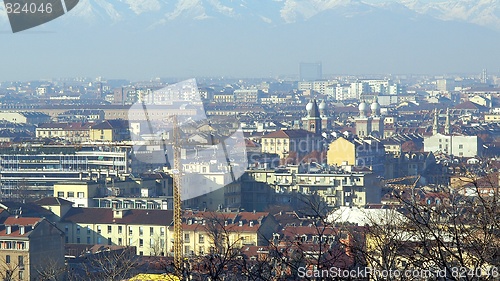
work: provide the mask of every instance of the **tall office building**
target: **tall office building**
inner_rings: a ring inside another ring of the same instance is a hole
[[[322,78],[322,63],[320,62],[317,62],[313,63],[300,63],[299,72],[299,80],[302,81],[312,81],[321,80]]]

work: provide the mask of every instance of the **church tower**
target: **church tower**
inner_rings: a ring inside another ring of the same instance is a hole
[[[371,112],[372,110],[371,119],[371,132],[369,133],[375,133],[373,134],[380,138],[384,138],[384,118],[381,114],[381,107],[378,101],[377,97],[375,97],[372,104],[371,105]]]
[[[446,135],[450,135],[451,134],[451,130],[450,113],[449,108],[447,108],[446,114],[446,118],[444,130],[444,134]]]
[[[368,117],[367,114],[369,106],[368,105],[365,101],[362,101],[359,105],[358,107],[359,111],[359,116],[356,120],[356,135],[361,138],[366,137],[371,133],[371,118]]]
[[[432,131],[433,135],[436,135],[438,133],[439,129],[439,117],[437,108],[435,108],[434,113],[434,121]]]
[[[317,104],[316,100],[314,99],[309,102],[306,106],[307,113],[307,117],[303,118],[303,124],[306,130],[316,134],[318,134],[322,131],[320,111]]]
[[[318,105],[321,121],[321,127],[322,129],[326,129],[330,127],[330,117],[328,117],[328,113],[326,101],[325,100],[321,100],[323,101]]]

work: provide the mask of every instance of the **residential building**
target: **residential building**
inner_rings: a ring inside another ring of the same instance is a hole
[[[183,253],[188,256],[197,255],[204,255],[216,252],[217,245],[232,245],[235,249],[239,249],[245,246],[267,246],[272,237],[272,233],[277,229],[277,223],[273,216],[266,212],[209,212],[187,211],[183,215]],[[213,237],[218,237],[217,233],[226,233],[222,239],[227,239],[227,241],[217,241],[216,245]],[[168,240],[168,248],[173,249],[172,241]],[[169,226],[169,233],[173,233],[173,227]]]
[[[263,91],[256,89],[238,89],[233,92],[234,97],[234,102],[239,103],[253,103],[251,104],[259,103],[264,94]]]
[[[100,208],[77,208],[73,207],[64,215],[58,225],[62,229],[64,230],[66,243],[87,244],[99,244],[125,246],[132,246],[137,248],[137,255],[158,256],[162,256],[168,254],[167,242],[171,236],[168,232],[168,226],[172,224],[172,220],[173,214],[171,210],[162,210],[122,209]]]
[[[11,216],[2,219],[0,226],[0,259],[2,262],[0,270],[4,280],[41,280],[44,272],[46,273],[64,269],[64,233],[52,223],[45,218],[33,217]]]
[[[298,155],[305,155],[313,151],[320,151],[324,149],[323,144],[324,146],[321,136],[305,130],[300,129],[298,130],[281,130],[270,133],[262,137],[262,153],[273,153],[278,154],[280,158],[285,158],[292,152],[297,152]]]
[[[91,126],[90,131],[90,140],[93,141],[119,142],[120,141],[130,140],[130,136],[129,127],[128,121],[124,120],[107,120],[102,122],[95,125]]]
[[[0,120],[3,120],[8,121],[14,123],[31,124],[36,125],[41,123],[45,123],[50,122],[50,116],[41,112],[31,111],[33,112],[27,111],[20,112],[12,111],[1,111],[0,114]]]
[[[378,175],[382,176],[384,173],[384,169],[385,149],[383,144],[375,140],[365,140],[356,138],[351,140],[346,139],[341,136],[329,144],[327,155],[327,161],[328,165],[333,165],[338,166],[349,165],[357,167],[361,167],[368,168]]]
[[[59,138],[67,140],[74,143],[89,141],[90,137],[90,127],[95,123],[83,123],[75,122],[73,123],[43,123],[39,125],[36,129],[36,138]]]
[[[376,175],[370,171],[363,169],[356,169],[351,166],[343,166],[338,168],[333,167],[314,173],[306,173],[292,167],[278,170],[251,170],[247,171],[245,181],[259,183],[264,183],[275,192],[271,198],[277,203],[282,204],[295,204],[294,201],[298,195],[317,195],[321,197],[327,205],[331,207],[346,206],[364,206],[367,204],[376,204],[380,203],[381,197],[381,189]],[[264,190],[267,186],[260,187]]]
[[[484,148],[482,140],[478,136],[456,135],[449,135],[438,133],[437,134],[424,138],[424,151],[436,153],[440,152],[458,157],[482,157]]]
[[[441,134],[439,126],[438,111],[435,109],[432,135],[424,138],[424,151],[436,153],[439,152],[458,157],[481,157],[483,154],[483,142],[478,136],[474,135],[457,134],[452,132],[452,129],[449,110],[447,110],[444,129]]]

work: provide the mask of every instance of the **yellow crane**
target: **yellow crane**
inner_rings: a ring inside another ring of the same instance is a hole
[[[172,138],[173,160],[172,174],[173,180],[173,187],[174,213],[173,217],[174,235],[173,247],[174,253],[174,266],[177,275],[181,276],[183,268],[182,238],[182,210],[181,189],[180,191],[182,169],[181,164],[181,139],[179,125],[177,115],[174,114],[166,119],[172,119]],[[154,132],[145,102],[143,100],[142,105],[150,132]],[[161,142],[163,146],[165,144]]]

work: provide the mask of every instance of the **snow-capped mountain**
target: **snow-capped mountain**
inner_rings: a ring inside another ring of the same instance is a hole
[[[442,20],[453,21],[462,21],[476,24],[498,30],[500,30],[500,1],[496,0],[458,0],[431,2],[424,2],[416,0],[402,0],[401,3],[410,9],[419,13],[429,15]]]
[[[272,24],[283,24],[307,21],[326,11],[339,10],[350,11],[340,16],[349,17],[357,15],[362,15],[372,8],[418,14],[445,21],[457,21],[470,23],[500,31],[500,0],[440,0],[436,1],[414,0],[80,0],[78,5],[64,17],[64,24],[68,23],[103,24],[115,25],[121,23],[135,21],[133,25],[146,26],[158,26],[180,20],[193,20],[198,21],[215,19],[224,20],[247,20]],[[3,5],[0,5],[0,25],[7,24],[7,19]]]
[[[350,8],[351,16],[356,13],[356,9],[366,10],[366,7],[373,7],[382,9],[395,10],[404,8],[419,14],[429,16],[441,20],[466,22],[488,27],[493,29],[500,30],[500,0],[459,0],[437,1],[407,0],[389,0],[383,1],[369,0],[221,0],[82,0],[67,19],[74,18],[80,18],[87,22],[104,21],[115,23],[139,17],[153,24],[159,24],[181,19],[186,20],[203,20],[221,18],[243,19],[247,20],[251,19],[269,23],[291,23],[308,20],[323,12],[330,10]]]

